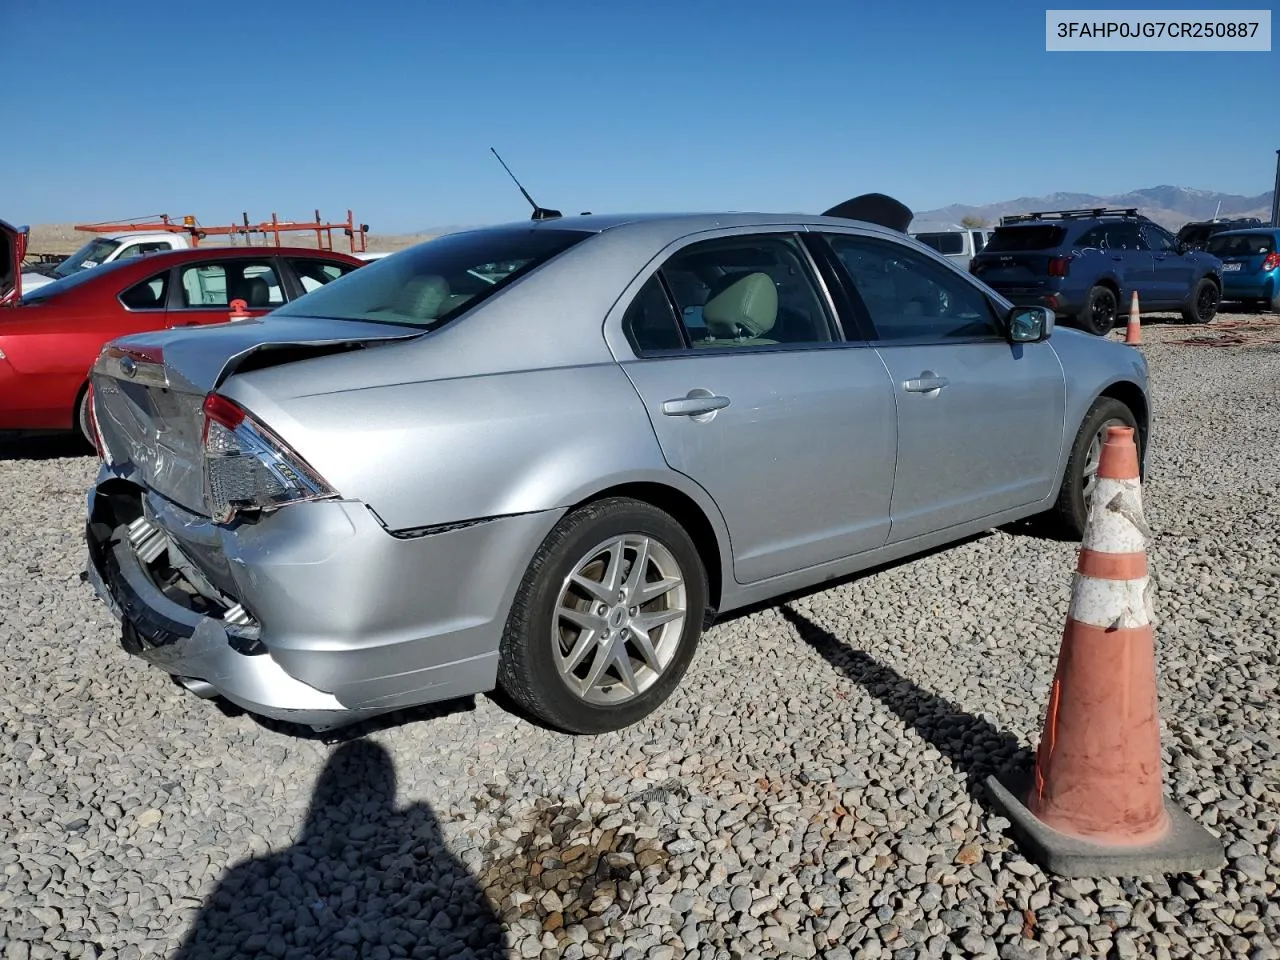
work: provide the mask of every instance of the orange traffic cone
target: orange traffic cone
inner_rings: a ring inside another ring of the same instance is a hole
[[[1130,311],[1126,331],[1125,344],[1136,345],[1141,344],[1141,329],[1138,294],[1136,290],[1132,292]]]
[[[1029,849],[1029,858],[1038,860],[1051,872],[1069,876],[1142,875],[1217,867],[1224,862],[1222,846],[1211,834],[1164,798],[1149,574],[1146,547],[1150,534],[1143,515],[1138,455],[1131,427],[1110,427],[1104,443],[1082,543],[1043,732],[1031,778],[989,778],[988,787]]]

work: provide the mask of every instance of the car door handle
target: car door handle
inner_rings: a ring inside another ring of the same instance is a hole
[[[945,387],[950,383],[948,378],[925,373],[917,378],[904,381],[903,385],[905,392],[925,393],[935,391]]]
[[[730,404],[729,398],[704,392],[700,394],[691,392],[690,396],[667,400],[662,405],[663,414],[669,416],[698,416],[708,414],[726,407]]]

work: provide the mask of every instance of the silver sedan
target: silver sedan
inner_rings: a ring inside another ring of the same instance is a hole
[[[122,623],[122,646],[204,696],[220,696],[260,714],[325,728],[413,705],[503,688],[521,709],[562,730],[591,733],[629,725],[662,705],[687,670],[702,632],[719,614],[1033,516],[1080,536],[1102,436],[1109,424],[1133,425],[1145,455],[1150,420],[1146,361],[1133,347],[1058,327],[1048,309],[1016,306],[893,226],[840,216],[726,214],[556,217],[455,233],[372,263],[260,319],[134,335],[105,347],[92,373],[94,422],[102,468],[87,503],[88,578]]]

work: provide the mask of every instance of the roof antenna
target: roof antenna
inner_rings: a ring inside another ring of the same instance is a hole
[[[560,211],[539,207],[507,166],[495,149],[491,146],[490,150],[499,161],[525,198],[533,208],[533,213],[531,219],[535,221],[560,218],[562,215]]]

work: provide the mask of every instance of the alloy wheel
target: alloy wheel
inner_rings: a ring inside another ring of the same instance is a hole
[[[637,698],[657,682],[677,654],[687,614],[687,593],[684,575],[671,551],[656,539],[638,534],[607,539],[586,553],[563,581],[555,606],[551,634],[555,664],[562,681],[578,698],[595,705],[616,705]]]
[[[1117,418],[1112,418],[1103,422],[1090,443],[1082,469],[1083,491],[1085,506],[1087,512],[1093,491],[1096,486],[1102,448],[1105,442],[1108,429],[1113,426],[1125,427],[1130,425]]]

